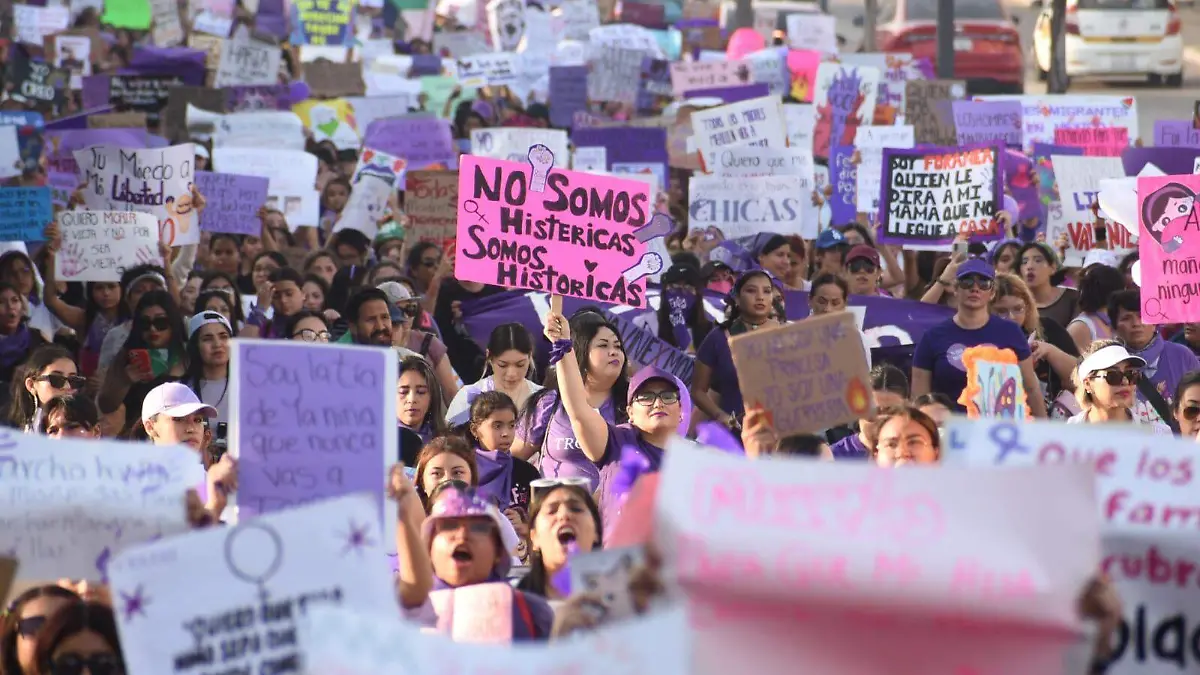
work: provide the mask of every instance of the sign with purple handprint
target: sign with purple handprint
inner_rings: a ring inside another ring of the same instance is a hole
[[[128,211],[64,211],[59,214],[57,222],[62,241],[56,257],[57,277],[60,281],[117,282],[125,269],[143,263],[163,264],[158,245],[158,220],[152,214]]]

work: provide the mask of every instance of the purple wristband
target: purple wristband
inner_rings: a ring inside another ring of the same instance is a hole
[[[562,339],[554,342],[552,346],[549,358],[549,365],[554,366],[572,350],[572,341],[568,339]]]

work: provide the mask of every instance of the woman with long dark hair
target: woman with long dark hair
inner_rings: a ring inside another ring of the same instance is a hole
[[[75,361],[69,352],[61,346],[50,344],[36,348],[20,369],[21,376],[14,379],[9,417],[9,424],[28,433],[38,431],[43,414],[43,408],[50,400],[59,395],[80,391],[86,383],[86,379],[79,375]]]
[[[562,358],[574,360],[582,377],[586,402],[608,423],[622,424],[627,421],[626,402],[629,381],[626,368],[627,358],[616,327],[599,314],[591,311],[577,313],[570,321],[570,342],[555,346],[556,353]],[[548,378],[546,388],[531,397],[525,406],[512,447],[513,456],[532,461],[546,477],[582,477],[587,479],[591,490],[595,490],[600,480],[599,469],[591,458],[582,451],[570,418],[560,398],[558,378]]]
[[[556,574],[566,568],[570,555],[601,549],[603,537],[603,525],[599,507],[585,486],[566,483],[551,484],[544,487],[539,484],[534,492],[529,512],[531,552],[529,558],[529,572],[517,585],[518,589],[547,598],[554,608],[557,601],[566,600],[552,582]]]
[[[125,669],[115,618],[111,607],[103,603],[79,600],[62,607],[49,618],[37,634],[34,659],[36,675],[57,675],[89,673],[89,675],[124,675]]]
[[[476,397],[486,392],[496,391],[506,394],[520,411],[531,396],[544,388],[530,380],[534,367],[534,346],[532,337],[527,329],[520,323],[507,323],[496,327],[491,333],[486,350],[485,368],[481,380],[458,390],[447,409],[447,423],[452,426],[466,423],[471,417],[470,408]]]
[[[401,360],[399,368],[399,376],[397,388],[397,413],[399,425],[418,434],[425,443],[445,432],[444,402],[437,377],[432,367],[423,356],[409,356]]]
[[[171,294],[166,291],[151,291],[143,295],[135,311],[130,334],[113,364],[108,370],[97,401],[103,415],[112,415],[125,406],[123,430],[137,423],[143,397],[159,382],[179,379],[185,373],[187,352],[182,316]]]
[[[183,380],[202,402],[217,409],[218,415],[213,423],[228,422],[229,390],[229,367],[231,351],[232,328],[225,316],[213,311],[201,311],[192,317],[188,324],[189,337],[187,346],[188,364]]]
[[[650,332],[669,344],[687,353],[694,353],[702,343],[714,326],[705,309],[702,280],[698,269],[692,265],[675,263],[661,277],[662,290],[659,299],[659,308],[653,313],[645,313],[634,319],[634,324]]]
[[[24,312],[25,303],[19,290],[11,284],[0,280],[0,381],[5,389],[13,380],[16,369],[28,356],[32,350],[47,342],[40,333],[30,328]]]
[[[1078,353],[1088,348],[1094,341],[1111,339],[1115,333],[1107,313],[1108,298],[1126,288],[1126,279],[1124,274],[1116,268],[1101,264],[1090,266],[1084,273],[1079,282],[1078,314],[1066,326],[1066,330],[1075,343]]]
[[[743,411],[743,400],[729,345],[729,338],[766,327],[776,326],[780,324],[776,317],[779,309],[774,302],[775,285],[771,277],[765,270],[752,270],[744,273],[738,278],[727,301],[727,320],[709,333],[697,352],[691,387],[691,395],[697,407],[709,417],[733,429],[737,428]],[[714,402],[709,392],[711,388],[716,391],[721,403]]]
[[[130,309],[125,302],[124,293],[119,282],[89,282],[84,284],[86,302],[83,308],[64,302],[57,292],[57,262],[55,254],[62,244],[55,225],[47,228],[47,254],[44,269],[45,282],[42,298],[46,308],[60,321],[83,338],[79,353],[79,367],[85,378],[96,374],[99,367],[100,351],[105,337],[112,328],[127,321],[130,316]]]
[[[49,618],[60,609],[80,600],[79,596],[72,591],[57,585],[42,585],[28,589],[13,599],[8,605],[0,622],[0,675],[32,675],[36,674],[36,637]]]

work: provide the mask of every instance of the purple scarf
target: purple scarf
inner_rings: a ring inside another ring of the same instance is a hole
[[[494,503],[502,510],[511,505],[512,497],[512,491],[513,457],[506,452],[498,451],[487,451],[476,447],[477,470],[479,475],[477,493],[488,502]]]
[[[13,335],[0,337],[0,367],[7,368],[13,367],[21,362],[27,357],[32,340],[32,334],[26,322],[22,321]]]
[[[676,344],[680,350],[688,351],[692,343],[692,335],[691,330],[687,323],[687,319],[697,301],[697,295],[693,292],[684,291],[676,289],[668,289],[663,294],[661,301],[667,303],[668,317],[671,324]]]

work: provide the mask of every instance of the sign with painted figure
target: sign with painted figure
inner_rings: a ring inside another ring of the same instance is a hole
[[[1142,321],[1153,324],[1200,323],[1200,303],[1193,302],[1200,293],[1200,216],[1197,212],[1197,194],[1200,190],[1200,176],[1191,174],[1179,176],[1143,177],[1138,179],[1139,245],[1141,268]]]

